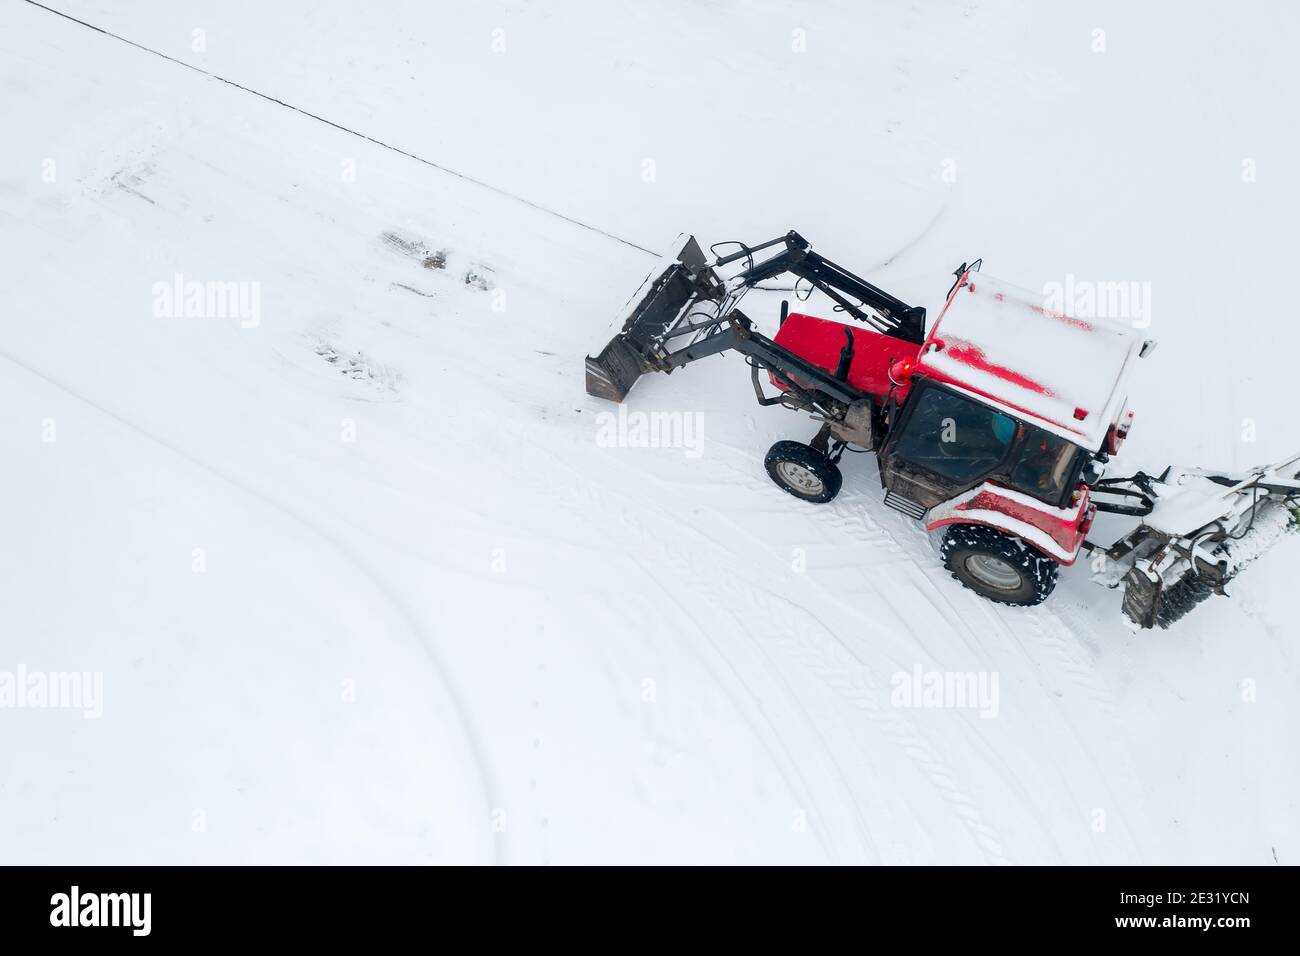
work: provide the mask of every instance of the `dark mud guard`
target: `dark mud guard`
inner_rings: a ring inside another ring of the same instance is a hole
[[[1154,627],[1160,606],[1163,587],[1162,582],[1152,580],[1139,569],[1135,567],[1129,570],[1122,581],[1123,587],[1122,611],[1126,617],[1140,628],[1147,629]]]
[[[723,283],[710,267],[694,236],[685,235],[678,238],[673,252],[662,260],[629,301],[621,329],[597,355],[586,357],[586,389],[588,394],[620,403],[643,373],[657,370],[664,342],[688,313],[691,306],[702,299],[721,301]]]

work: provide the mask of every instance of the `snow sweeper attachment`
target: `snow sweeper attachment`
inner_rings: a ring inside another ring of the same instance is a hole
[[[1103,553],[1107,557],[1094,577],[1113,586],[1123,583],[1124,593],[1122,608],[1126,617],[1140,628],[1169,627],[1212,594],[1224,595],[1227,583],[1295,524],[1297,502],[1300,498],[1300,455],[1278,463],[1239,474],[1214,473],[1198,469],[1171,467],[1156,479],[1139,472],[1130,478],[1101,480],[1094,489],[1094,501],[1099,503],[1111,496],[1111,511],[1142,516],[1138,527]]]

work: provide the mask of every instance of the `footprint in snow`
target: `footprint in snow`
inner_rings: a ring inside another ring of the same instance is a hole
[[[380,391],[396,394],[401,378],[400,373],[391,367],[373,361],[360,352],[352,353],[343,352],[324,341],[318,343],[314,349],[315,353],[340,374],[350,379],[373,387]]]

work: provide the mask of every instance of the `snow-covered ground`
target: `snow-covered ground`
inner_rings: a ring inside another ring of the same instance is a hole
[[[1047,606],[1005,610],[951,581],[918,526],[884,507],[873,461],[859,456],[832,505],[803,507],[769,483],[760,463],[771,441],[813,433],[797,415],[754,405],[743,361],[729,356],[638,384],[627,413],[679,413],[691,429],[675,447],[630,447],[583,389],[582,362],[654,260],[676,232],[757,242],[796,227],[824,253],[936,313],[958,262],[983,255],[986,270],[1017,285],[1134,282],[1160,345],[1133,382],[1137,422],[1118,467],[1245,466],[1300,449],[1291,401],[1290,275],[1300,138],[1277,97],[1295,86],[1300,14],[1284,5],[723,0],[385,3],[382,10],[341,0],[50,0],[67,14],[335,123],[335,127],[26,3],[0,0],[0,433],[4,451],[0,674],[78,672],[94,706],[0,708],[0,862],[400,862],[1293,863],[1300,854],[1300,679],[1292,595],[1300,548],[1291,538],[1174,630],[1134,634],[1121,623],[1118,597],[1070,570]],[[897,673],[976,673],[998,692],[981,707],[896,707]],[[229,317],[190,317],[167,293],[181,282],[239,283]],[[774,326],[779,295],[753,296],[745,310]]]

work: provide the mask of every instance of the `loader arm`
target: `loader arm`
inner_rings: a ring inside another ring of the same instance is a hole
[[[616,333],[598,354],[586,357],[586,385],[588,394],[621,402],[641,375],[650,372],[670,372],[697,359],[731,350],[742,352],[754,368],[770,371],[797,396],[811,399],[814,391],[846,404],[862,400],[867,396],[847,384],[843,378],[813,365],[757,332],[735,306],[745,292],[767,279],[790,272],[825,292],[845,312],[879,332],[917,346],[924,341],[925,309],[909,305],[810,250],[807,240],[793,231],[753,247],[740,243],[741,251],[709,261],[694,238],[683,234],[629,300]],[[726,280],[715,270],[743,259],[750,260],[745,269]],[[754,253],[784,245],[783,249],[765,261],[753,263]]]
[[[808,241],[793,230],[784,236],[753,247],[744,247],[739,251],[718,259],[714,266],[721,267],[743,258],[752,257],[754,252],[780,244],[786,246],[782,251],[761,262],[751,265],[733,278],[733,282],[752,287],[765,280],[788,273],[807,281],[837,303],[837,308],[882,333],[919,345],[923,343],[926,312],[923,307],[911,306],[810,249]]]
[[[748,357],[755,372],[768,371],[775,375],[799,397],[810,397],[819,392],[847,405],[870,397],[854,388],[841,378],[791,352],[771,339],[752,329],[752,322],[736,309],[729,314],[727,324],[715,333],[674,352],[668,353],[660,363],[660,370],[668,372],[705,357],[728,351],[736,351]]]

